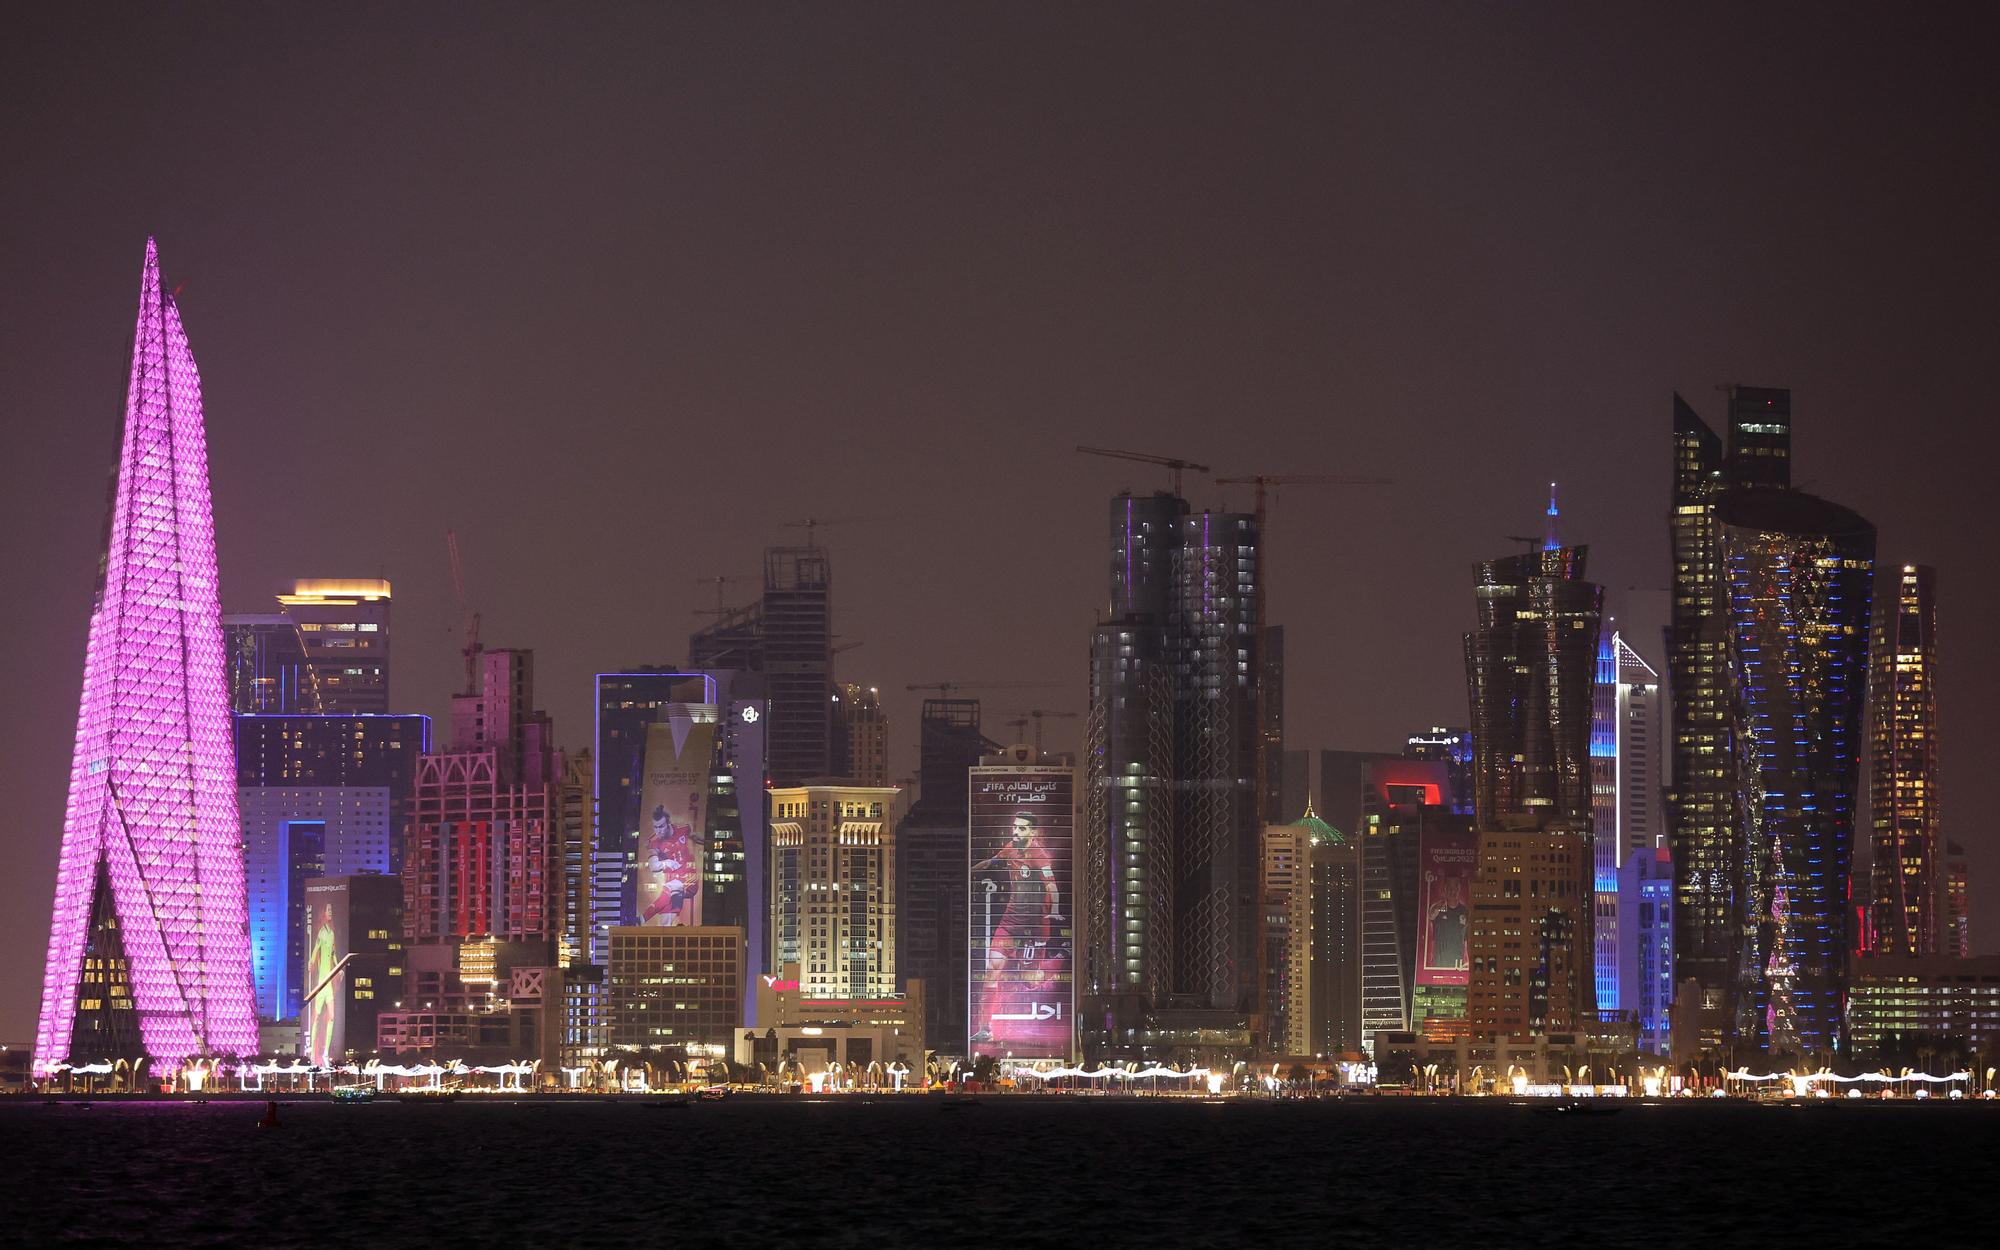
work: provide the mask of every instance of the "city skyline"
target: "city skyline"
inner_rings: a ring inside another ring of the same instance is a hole
[[[1812,31],[1752,88],[1755,123],[1733,137],[1727,109],[1619,87],[1602,64],[1545,98],[1453,43],[1422,71],[1465,92],[1437,94],[1380,69],[1343,88],[1312,57],[1366,58],[1389,34],[1327,23],[1287,55],[1275,17],[1211,33],[1212,53],[1146,40],[1090,81],[1081,61],[1113,38],[1088,18],[1052,53],[1036,25],[948,37],[959,84],[821,21],[757,35],[748,86],[655,84],[617,54],[599,92],[539,120],[501,101],[511,38],[537,26],[511,12],[474,36],[457,79],[412,56],[368,80],[422,119],[390,139],[378,198],[326,184],[310,153],[374,150],[332,74],[360,34],[338,29],[289,86],[260,68],[231,70],[255,24],[206,44],[142,16],[146,69],[115,51],[83,83],[125,73],[130,110],[163,73],[185,85],[188,135],[119,136],[120,106],[79,122],[81,163],[136,160],[130,187],[102,188],[37,138],[16,169],[46,202],[15,198],[6,310],[8,577],[23,607],[9,678],[17,709],[1,949],[38,950],[45,937],[107,456],[115,433],[132,249],[157,228],[200,330],[225,612],[265,612],[294,578],[382,576],[397,587],[394,710],[444,718],[462,673],[443,534],[455,526],[490,646],[532,648],[558,744],[589,745],[594,673],[681,661],[715,576],[756,576],[764,547],[798,540],[784,522],[819,515],[835,565],[838,677],[880,687],[889,706],[892,780],[915,775],[918,681],[1058,681],[1036,704],[1082,712],[1105,500],[1165,488],[1167,474],[1074,456],[1076,442],[1136,447],[1241,471],[1383,472],[1401,484],[1365,493],[1284,491],[1268,526],[1270,620],[1287,626],[1287,747],[1396,750],[1411,725],[1464,723],[1465,575],[1535,521],[1544,482],[1560,479],[1569,538],[1588,544],[1616,626],[1661,668],[1667,556],[1667,394],[1716,412],[1715,383],[1790,386],[1808,487],[1874,520],[1881,565],[1935,564],[1946,584],[1939,693],[1947,836],[1973,859],[1974,949],[1993,950],[1994,843],[1971,825],[1972,710],[1995,679],[1972,631],[1997,608],[1976,559],[1991,528],[1962,515],[1978,469],[1960,424],[1984,413],[1973,302],[1993,253],[1971,225],[1994,208],[1992,177],[1945,158],[1963,138],[1870,121],[1902,78],[1807,113],[1782,99],[1819,81]],[[1607,58],[1655,87],[1706,38],[1777,39],[1749,17],[1740,28],[1689,27]],[[1257,54],[1275,67],[1214,119],[1179,104],[1172,83]],[[0,1041],[28,1036],[42,968],[29,954],[0,959]],[[498,114],[444,175],[424,168],[458,133],[433,113],[455,90]],[[307,142],[282,143],[211,82],[278,95],[306,120]],[[670,174],[643,173],[604,128],[630,112],[673,154]],[[12,76],[25,120],[76,107],[73,91],[39,68]],[[1469,21],[1553,64],[1575,36],[1487,15]],[[1057,97],[999,111],[1000,88],[1033,48]],[[1512,124],[1531,180],[1506,183],[1478,140]],[[1239,140],[1304,102],[1326,110],[1327,131]],[[773,188],[749,152],[774,150],[806,171],[799,187]],[[531,167],[494,221],[489,180],[515,155]],[[1863,154],[1906,170],[1895,192],[1853,180]],[[1170,174],[1190,151],[1215,172],[1185,191]],[[1194,507],[1251,503],[1195,478]],[[796,58],[815,69],[790,90],[767,68]],[[851,196],[870,208],[816,215],[795,205]],[[1552,129],[1588,90],[1603,116]],[[814,142],[860,158],[857,172],[810,156]],[[572,158],[546,154],[569,134],[598,137]],[[1569,204],[1578,185],[1623,224]],[[1049,726],[1052,750],[1077,745],[1070,721]],[[1139,118],[1113,106],[1119,90],[1139,91]],[[1871,63],[1841,42],[1836,64]],[[77,32],[33,27],[60,47]]]

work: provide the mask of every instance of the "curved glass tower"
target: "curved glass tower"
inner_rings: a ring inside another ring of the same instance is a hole
[[[1730,1049],[1817,1057],[1842,1049],[1851,942],[1850,886],[1876,534],[1864,517],[1790,486],[1790,395],[1782,389],[1732,386],[1727,446],[1676,396],[1676,471],[1673,519],[1676,599],[1669,636],[1674,776],[1667,803],[1675,882],[1673,951],[1677,1006],[1688,1013],[1677,1051]]]
[[[34,1059],[38,1074],[64,1063],[145,1056],[160,1067],[197,1055],[247,1055],[257,1050],[230,717],[199,377],[173,297],[161,287],[156,244],[148,239],[116,480],[90,631]]]

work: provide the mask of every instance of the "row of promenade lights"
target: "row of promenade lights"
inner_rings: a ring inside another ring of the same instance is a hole
[[[172,1092],[208,1093],[232,1074],[243,1091],[263,1091],[266,1078],[288,1078],[294,1091],[302,1078],[306,1092],[317,1092],[322,1077],[331,1093],[343,1075],[369,1082],[379,1092],[390,1078],[424,1081],[422,1088],[441,1089],[444,1077],[497,1076],[500,1092],[525,1092],[539,1086],[540,1060],[494,1065],[469,1065],[459,1062],[388,1066],[373,1058],[365,1064],[240,1063],[204,1058],[187,1061],[172,1074]],[[1937,1086],[1948,1086],[1952,1098],[1971,1092],[1991,1099],[1996,1093],[1996,1067],[1937,1075],[1906,1067],[1845,1077],[1826,1069],[1752,1074],[1746,1069],[1724,1072],[1710,1092],[1716,1095],[1753,1095],[1779,1083],[1794,1097],[1819,1097],[1847,1085],[1849,1097],[1862,1095],[1864,1085],[1905,1097],[1925,1097]],[[1142,1080],[1157,1092],[1165,1081],[1213,1093],[1261,1087],[1274,1090],[1283,1086],[1275,1064],[1267,1077],[1240,1060],[1227,1072],[1206,1069],[1103,1067],[1094,1070],[1001,1063],[992,1070],[1013,1080],[1017,1088],[1031,1080],[1037,1089],[1079,1088],[1131,1088]],[[811,1073],[795,1060],[786,1060],[771,1074],[780,1082],[793,1081],[814,1091],[909,1088],[910,1067],[899,1062],[840,1065]],[[79,1065],[56,1063],[42,1079],[45,1092],[58,1080],[73,1094],[81,1077],[86,1092],[130,1092],[138,1090],[148,1060],[141,1057]],[[560,1069],[562,1090],[651,1092],[654,1065],[613,1060]],[[1432,1063],[1416,1068],[1418,1092],[1425,1094],[1482,1092],[1490,1075],[1483,1066],[1474,1066],[1463,1080]],[[1670,1068],[1639,1066],[1628,1084],[1616,1069],[1606,1070],[1610,1085],[1656,1097],[1674,1088]],[[1494,1092],[1528,1093],[1531,1077],[1517,1064],[1491,1074]],[[1592,1092],[1591,1067],[1563,1065],[1564,1092]],[[929,1077],[959,1084],[973,1077],[973,1065],[932,1063]]]
[[[1901,1096],[1928,1097],[1931,1087],[1947,1085],[1953,1098],[1970,1093],[1993,1099],[2000,1070],[1990,1066],[1982,1072],[1969,1069],[1942,1075],[1927,1074],[1906,1066],[1896,1072],[1878,1071],[1850,1077],[1835,1074],[1829,1069],[1752,1074],[1746,1069],[1723,1072],[1711,1091],[1715,1096],[1751,1095],[1774,1082],[1784,1082],[1793,1097],[1819,1097],[1842,1085],[1850,1086],[1848,1097],[1862,1096],[1862,1086],[1871,1084]],[[1484,1066],[1474,1066],[1462,1082],[1453,1074],[1440,1074],[1439,1064],[1431,1063],[1416,1069],[1420,1093],[1481,1092],[1488,1075]],[[1634,1072],[1636,1082],[1625,1082],[1617,1070],[1608,1070],[1609,1085],[1631,1091],[1634,1087],[1648,1098],[1674,1091],[1674,1076],[1670,1068],[1639,1066]],[[1528,1073],[1518,1065],[1510,1065],[1505,1074],[1493,1073],[1495,1093],[1502,1092],[1502,1084],[1515,1095],[1526,1095],[1532,1082]],[[1590,1093],[1599,1087],[1591,1085],[1589,1064],[1574,1068],[1565,1063],[1563,1084],[1565,1093]]]

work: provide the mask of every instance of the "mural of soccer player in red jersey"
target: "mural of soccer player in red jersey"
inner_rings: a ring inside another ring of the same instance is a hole
[[[706,800],[715,742],[715,725],[672,715],[668,720],[648,727],[644,753],[637,855],[636,905],[641,925],[698,925],[702,924],[703,864],[706,848]]]
[[[1070,911],[1073,780],[1067,768],[976,769],[972,775],[969,1042],[973,1054],[1063,1058],[1070,1054],[1072,1033],[1073,929]]]

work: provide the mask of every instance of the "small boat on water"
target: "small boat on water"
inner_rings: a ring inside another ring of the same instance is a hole
[[[730,1090],[725,1086],[707,1086],[698,1091],[698,1097],[703,1101],[721,1101],[727,1099],[730,1095]]]
[[[1622,1109],[1614,1103],[1573,1099],[1537,1107],[1537,1113],[1561,1116],[1607,1116],[1616,1114]]]
[[[640,1104],[647,1109],[684,1109],[691,1106],[691,1100],[685,1097],[666,1098],[648,1099]]]
[[[340,1103],[363,1103],[373,1101],[377,1093],[370,1085],[352,1085],[335,1088],[332,1093],[333,1100]]]

